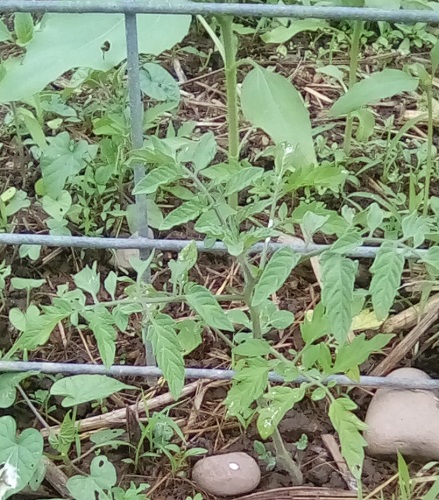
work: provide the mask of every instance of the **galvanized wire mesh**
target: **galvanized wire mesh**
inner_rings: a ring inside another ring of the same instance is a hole
[[[293,5],[272,5],[256,4],[175,2],[123,0],[0,0],[0,12],[36,12],[125,14],[127,57],[127,70],[131,125],[132,146],[138,150],[143,145],[143,108],[140,90],[136,14],[176,14],[227,15],[259,17],[317,18],[331,20],[363,20],[408,23],[420,22],[439,23],[439,12],[426,10],[389,10],[341,7],[308,7]],[[178,251],[188,244],[187,240],[148,239],[148,223],[145,196],[136,196],[137,226],[140,237],[127,239],[23,234],[0,234],[0,244],[11,245],[34,245],[91,248],[139,249],[142,258],[146,258],[152,249]],[[101,365],[40,362],[0,361],[0,372],[34,371],[44,373],[76,374],[81,373],[147,377],[163,375],[155,365],[151,350],[147,345],[147,366],[114,366],[108,369]],[[330,377],[325,381],[346,386],[382,387],[434,390],[439,389],[439,380],[414,380],[378,377],[362,377],[355,382],[344,375]],[[186,378],[201,379],[231,379],[235,373],[231,370],[203,369],[190,368],[185,371]],[[327,245],[308,245],[294,244],[290,245],[271,243],[271,250],[287,245],[305,256],[326,250]],[[349,256],[359,258],[374,258],[378,247],[362,246],[350,252]],[[221,242],[208,248],[201,242],[196,242],[199,251],[216,253],[228,251]],[[144,176],[144,167],[139,164],[134,166],[134,179],[137,183]],[[260,253],[265,245],[259,244],[252,248],[251,253]],[[282,382],[282,378],[275,374],[269,374],[272,382]],[[426,250],[418,250],[407,256],[415,259]],[[302,383],[305,379],[299,378],[291,383]],[[146,274],[143,279],[148,281],[150,275]]]

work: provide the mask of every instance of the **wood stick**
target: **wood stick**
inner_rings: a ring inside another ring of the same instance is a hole
[[[439,305],[439,293],[430,297],[424,305],[420,303],[412,306],[386,320],[382,325],[381,330],[386,333],[390,333],[399,331],[405,328],[413,328],[422,317],[430,311]]]
[[[72,498],[68,489],[66,485],[68,478],[66,474],[61,470],[48,458],[45,455],[42,460],[46,469],[45,481],[46,479],[50,484],[62,498],[67,499]]]
[[[126,407],[111,412],[83,419],[78,422],[80,432],[84,432],[114,426],[124,425],[126,420]],[[175,402],[174,399],[170,393],[165,393],[167,394],[160,395],[144,402],[141,401],[128,407],[135,412],[142,413],[142,412],[149,411],[168,404]],[[180,398],[188,396],[194,393],[199,385],[203,381],[197,381],[185,386],[182,391]],[[58,425],[50,428],[50,432],[57,433],[60,431],[60,426]],[[49,429],[43,429],[40,431],[45,438],[49,435]]]

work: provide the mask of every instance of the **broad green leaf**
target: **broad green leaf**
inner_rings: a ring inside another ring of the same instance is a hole
[[[163,220],[160,225],[160,230],[168,230],[176,226],[184,224],[197,218],[202,212],[202,206],[198,200],[190,200],[184,202],[178,207],[170,212]]]
[[[262,439],[267,439],[276,429],[288,411],[292,409],[294,405],[303,399],[305,395],[305,390],[301,387],[292,389],[288,387],[272,387],[264,397],[268,400],[267,406],[260,409],[257,424],[258,431]]]
[[[9,31],[9,30],[4,22],[5,21],[0,20],[0,42],[3,42],[11,39],[11,34]]]
[[[233,348],[234,355],[246,357],[252,357],[265,356],[270,353],[270,346],[267,341],[260,339],[248,339],[242,343],[237,346]]]
[[[244,115],[254,126],[262,129],[277,143],[287,142],[293,149],[297,148],[304,161],[305,165],[316,165],[316,159],[312,135],[310,117],[300,94],[288,80],[282,76],[257,66],[245,78],[241,88],[241,102]]]
[[[88,500],[105,499],[110,498],[107,494],[117,482],[117,476],[115,468],[105,455],[94,457],[90,467],[90,473],[88,476],[78,475],[69,478],[66,485],[68,490],[75,500]]]
[[[44,196],[42,200],[42,205],[44,210],[49,216],[58,221],[62,221],[65,217],[72,205],[72,197],[68,191],[62,190],[58,196],[56,200],[48,196]]]
[[[259,167],[247,167],[242,169],[228,181],[225,190],[224,195],[227,196],[231,195],[233,193],[238,192],[250,186],[258,179],[264,174],[264,169]]]
[[[40,30],[35,33],[32,40],[27,46],[27,51],[21,64],[10,69],[0,85],[0,102],[21,100],[39,92],[48,84],[69,70],[80,67],[106,71],[119,64],[126,58],[126,47],[124,15],[117,14],[46,14],[42,21]],[[137,15],[139,39],[139,51],[146,54],[157,55],[181,41],[188,32],[191,16],[165,15]]]
[[[389,342],[393,335],[385,334],[377,334],[369,340],[366,339],[364,332],[354,338],[352,342],[343,344],[337,353],[336,360],[334,366],[334,372],[341,373],[345,373],[354,368],[358,367],[368,359],[370,355],[381,350]]]
[[[112,271],[111,270],[104,281],[104,287],[111,297],[111,298],[114,302],[115,299],[115,295],[117,284],[117,275]]]
[[[378,203],[374,202],[368,207],[367,214],[367,225],[369,230],[372,236],[376,228],[380,227],[384,219],[385,212],[381,209]]]
[[[19,383],[23,380],[34,374],[31,372],[26,372],[22,373],[8,373],[0,374],[0,408],[8,408],[15,403],[16,395],[16,388]]]
[[[203,319],[208,326],[222,330],[233,332],[234,328],[227,316],[210,291],[203,286],[191,283],[189,283],[185,288],[185,293],[186,299],[191,308]]]
[[[374,73],[369,77],[357,83],[344,95],[337,100],[331,108],[329,112],[331,117],[338,117],[342,115],[348,114],[364,106],[369,105],[401,93],[414,91],[418,85],[418,79],[411,76],[404,71],[392,69],[386,69],[382,71]]]
[[[342,454],[345,459],[348,466],[354,476],[357,480],[361,480],[361,475],[364,459],[364,447],[368,444],[360,433],[368,427],[351,411],[357,410],[356,404],[346,397],[335,399],[331,404],[328,413],[331,421],[339,436]]]
[[[125,384],[115,379],[102,375],[74,375],[76,376],[65,377],[55,382],[50,389],[51,396],[63,396],[62,407],[70,407],[89,402],[102,400],[119,391],[131,389],[136,389],[136,387]]]
[[[183,355],[176,331],[175,321],[170,316],[163,314],[158,314],[148,327],[147,335],[147,339],[151,342],[158,366],[162,371],[165,379],[169,386],[171,393],[176,401],[179,397],[184,384],[185,376]]]
[[[17,45],[25,45],[31,41],[34,31],[34,27],[32,15],[29,13],[21,12],[17,12],[14,16],[14,29],[17,40]]]
[[[256,358],[259,362],[254,366],[246,367],[242,369],[234,376],[232,385],[226,397],[225,404],[228,409],[228,413],[232,416],[236,416],[248,410],[254,401],[258,399],[265,392],[268,382],[269,367],[266,361]]]
[[[178,340],[180,344],[182,352],[186,356],[197,348],[202,342],[202,333],[203,327],[201,323],[197,321],[186,319],[187,320],[179,321],[176,325],[178,332]]]
[[[339,344],[343,344],[346,340],[352,321],[352,310],[354,283],[358,266],[358,263],[346,258],[341,255],[329,252],[325,252],[320,259],[322,270],[322,293],[321,298],[325,309],[325,313],[331,326],[332,332]]]
[[[14,277],[12,278],[11,279],[11,283],[12,287],[16,290],[28,290],[41,287],[47,281],[44,279],[40,279],[22,278]]]
[[[5,464],[14,469],[16,474],[17,482],[14,488],[7,490],[3,499],[5,499],[22,490],[28,484],[43,456],[43,447],[44,443],[42,435],[38,430],[30,428],[24,430],[18,437],[16,433],[16,421],[10,416],[4,416],[0,418],[0,464]]]
[[[171,271],[171,277],[170,281],[175,285],[181,282],[187,281],[187,274],[190,269],[196,264],[198,255],[198,251],[196,245],[194,241],[192,241],[182,249],[179,253],[177,260],[171,260],[168,264]]]
[[[363,240],[361,236],[358,232],[354,231],[350,231],[341,236],[330,248],[331,253],[332,252],[341,254],[345,254],[355,249],[361,245]]]
[[[47,140],[43,129],[41,125],[33,113],[29,110],[20,106],[16,111],[17,117],[19,120],[23,121],[32,139],[39,148],[43,151],[47,146]]]
[[[439,270],[439,246],[434,246],[429,248],[422,258],[422,261],[427,264],[434,267],[438,272]]]
[[[101,284],[100,283],[100,273],[96,272],[95,268],[90,268],[88,265],[79,272],[73,277],[76,286],[87,292],[91,294],[95,300],[99,292]]]
[[[296,266],[300,259],[300,254],[298,254],[289,248],[281,248],[274,253],[266,265],[260,277],[255,286],[252,301],[252,306],[255,307],[259,305],[272,294],[276,292],[284,283],[289,276],[293,268]]]
[[[400,284],[402,272],[404,268],[404,256],[398,250],[396,243],[388,241],[382,244],[376,255],[373,265],[371,266],[372,278],[370,288],[370,293],[372,298],[372,302],[377,318],[381,320],[386,318],[394,302]]]
[[[275,28],[262,35],[261,39],[266,43],[282,44],[293,38],[296,34],[307,31],[316,31],[329,26],[327,22],[321,20],[311,19],[293,19],[288,27],[282,25]]]
[[[99,353],[105,366],[109,368],[114,362],[116,350],[116,342],[117,334],[114,326],[114,319],[112,315],[104,305],[99,305],[92,310],[81,313],[89,323],[89,327],[93,331],[98,347]]]
[[[176,170],[176,168],[171,166],[159,166],[150,171],[146,175],[135,187],[132,194],[150,194],[155,193],[160,186],[167,184],[176,180],[181,177]]]
[[[429,231],[429,225],[425,218],[421,216],[418,216],[416,212],[414,212],[411,214],[406,216],[402,218],[401,226],[403,233],[404,239],[413,239],[413,245],[415,248],[421,245],[425,240],[426,235]]]
[[[180,89],[176,81],[168,71],[158,64],[152,63],[145,63],[140,70],[140,86],[143,93],[152,99],[159,101],[171,101],[176,103],[176,106],[180,99]]]
[[[27,257],[31,260],[33,261],[37,260],[40,256],[41,248],[41,246],[37,245],[20,245],[19,250],[19,254],[20,258],[24,258]]]

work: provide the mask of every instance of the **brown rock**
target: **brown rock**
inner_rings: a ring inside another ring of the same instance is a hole
[[[372,399],[368,409],[365,421],[368,426],[364,436],[368,444],[367,451],[370,455],[380,458],[386,458],[395,457],[398,451],[404,456],[411,459],[422,461],[439,460],[439,407],[436,395],[433,391],[413,390],[383,388],[378,390]],[[388,377],[400,378],[423,379],[431,378],[424,372],[414,368],[401,368],[392,372]]]
[[[139,249],[117,249],[111,258],[110,262],[114,267],[120,270],[127,272],[134,270],[130,262],[131,257],[135,257],[139,258],[140,254]],[[154,234],[152,230],[148,227],[148,237],[152,239],[154,238]],[[139,236],[137,232],[130,236],[130,238],[135,238]]]
[[[197,485],[203,490],[213,495],[222,496],[230,496],[239,495],[253,491],[259,484],[261,477],[259,466],[254,459],[245,453],[241,452],[216,455],[205,458],[197,462],[193,470],[192,478]]]

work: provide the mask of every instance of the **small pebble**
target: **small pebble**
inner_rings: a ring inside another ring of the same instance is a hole
[[[220,496],[230,496],[239,495],[253,491],[259,484],[261,477],[261,473],[258,465],[254,459],[245,453],[241,452],[235,452],[226,454],[212,456],[202,459],[195,464],[192,474],[192,478],[199,488],[213,495]]]
[[[378,389],[372,400],[368,409],[365,421],[368,426],[364,436],[368,444],[367,450],[370,455],[382,459],[395,458],[398,450],[405,458],[421,461],[439,460],[439,407],[435,391],[409,390],[386,388]],[[401,368],[392,372],[388,377],[418,379],[427,379],[431,378],[424,372],[414,368]]]
[[[113,255],[110,260],[111,264],[118,269],[126,272],[134,270],[129,260],[133,257],[139,258],[140,253],[138,249],[118,249]],[[154,233],[149,227],[148,232],[148,237],[152,239],[154,238]],[[138,235],[138,233],[134,233],[130,238],[136,238]]]

